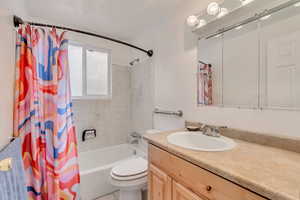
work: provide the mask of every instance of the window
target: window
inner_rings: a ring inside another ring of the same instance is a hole
[[[70,75],[71,83],[72,99],[96,99],[111,98],[111,54],[109,50],[102,49],[96,48],[92,48],[82,45],[75,44],[71,43],[68,47]]]

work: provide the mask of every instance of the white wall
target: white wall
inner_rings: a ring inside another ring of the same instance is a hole
[[[289,136],[300,136],[300,133],[298,124],[300,120],[300,113],[288,111],[254,110],[212,107],[197,107],[196,102],[196,77],[195,75],[197,63],[197,36],[193,35],[185,25],[185,20],[188,15],[196,13],[206,7],[208,1],[183,1],[177,8],[172,17],[163,20],[155,26],[149,27],[145,32],[136,39],[135,42],[148,48],[153,47],[155,50],[155,65],[156,69],[155,76],[155,105],[162,108],[173,110],[182,109],[184,112],[184,119],[180,119],[158,116],[156,118],[155,123],[158,128],[165,126],[176,128],[177,127],[182,127],[184,120],[198,121],[210,124],[221,125],[226,125],[230,127],[243,129],[265,133],[278,134]]]
[[[25,16],[26,14],[25,10],[23,9],[25,1],[19,2],[15,0],[1,0],[0,7],[0,81],[1,79],[0,90],[1,97],[0,104],[0,149],[9,142],[11,136],[13,131],[13,125],[12,121],[13,117],[13,96],[15,63],[15,33],[13,25],[13,20],[12,15],[16,14],[20,16]]]

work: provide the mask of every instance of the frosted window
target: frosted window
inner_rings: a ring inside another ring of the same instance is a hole
[[[82,53],[83,51],[82,47],[78,46],[69,45],[68,51],[69,59],[70,76],[71,84],[71,88],[72,96],[82,96],[83,94],[83,80],[82,75],[83,71],[82,60]]]
[[[69,46],[69,61],[70,73],[72,96],[76,99],[92,99],[111,98],[111,71],[110,52],[106,50],[87,47],[89,46],[74,44],[73,46],[72,43]]]
[[[108,53],[90,50],[87,50],[86,55],[87,60],[86,58],[87,64],[86,62],[87,76],[87,95],[108,95]]]

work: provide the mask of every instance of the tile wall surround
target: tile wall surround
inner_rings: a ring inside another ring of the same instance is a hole
[[[154,69],[152,60],[147,58],[131,67],[117,65],[113,65],[112,76],[112,99],[108,100],[77,100],[73,101],[73,107],[76,129],[78,137],[79,149],[80,152],[126,143],[131,132],[135,131],[139,133],[144,134],[147,129],[152,129],[152,112],[154,108]],[[83,130],[93,128],[97,130],[97,138],[82,142],[82,134]]]
[[[73,101],[73,107],[76,130],[78,136],[79,150],[81,152],[119,144],[126,143],[128,134],[131,132],[131,105],[130,107],[131,99],[131,75],[128,67],[113,65],[112,70],[113,77],[112,82],[112,99],[108,100],[77,100]],[[82,142],[82,130],[93,128],[97,130],[97,138]]]
[[[131,100],[132,110],[132,129],[140,134],[144,134],[146,130],[153,129],[153,121],[154,99],[154,73],[153,60],[146,58],[146,59],[135,65],[131,68],[131,76],[132,96]]]

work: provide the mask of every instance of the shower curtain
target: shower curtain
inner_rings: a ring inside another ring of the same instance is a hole
[[[199,63],[197,75],[198,89],[197,93],[198,99],[198,105],[211,105],[213,104],[212,89],[212,66],[209,64],[205,64]]]
[[[16,51],[16,71],[14,117],[14,137],[22,137],[22,155],[24,164],[28,197],[34,200],[74,200],[79,199],[79,184],[80,180],[79,173],[76,135],[73,120],[68,63],[68,41],[65,37],[65,33],[57,34],[55,29],[50,30],[33,27],[29,25],[22,25],[18,30],[17,34]]]

